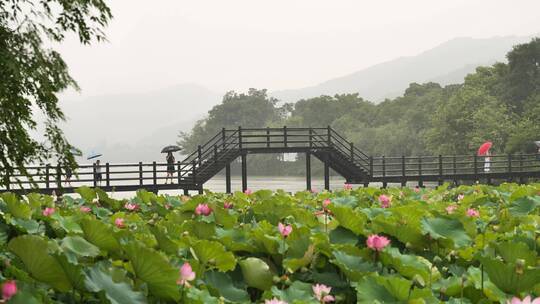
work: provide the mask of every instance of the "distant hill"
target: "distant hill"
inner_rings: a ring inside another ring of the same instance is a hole
[[[71,143],[85,151],[95,150],[104,154],[103,161],[123,161],[158,160],[163,156],[158,153],[163,146],[176,143],[178,132],[190,130],[196,120],[202,118],[210,108],[221,101],[221,95],[198,85],[185,84],[141,94],[130,94],[108,95],[80,99],[62,100],[61,106],[69,120],[62,127]]]
[[[283,101],[294,102],[301,99],[323,95],[332,95],[340,93],[358,93],[363,97],[372,101],[380,101],[386,98],[391,98],[401,95],[411,82],[421,83],[435,80],[443,85],[462,82],[464,77],[478,66],[491,64],[497,61],[504,61],[506,54],[514,45],[529,41],[532,37],[505,36],[507,37],[495,37],[486,39],[458,38],[451,40],[415,56],[400,58],[372,66],[349,75],[332,79],[314,86],[297,89],[277,91],[271,93],[271,95]]]

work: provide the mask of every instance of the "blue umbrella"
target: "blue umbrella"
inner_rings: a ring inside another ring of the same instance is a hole
[[[88,155],[87,160],[88,160],[100,157],[103,155],[100,153],[92,152]]]

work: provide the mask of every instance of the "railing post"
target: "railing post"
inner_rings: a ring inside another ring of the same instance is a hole
[[[196,172],[195,167],[196,169],[196,161],[193,161],[192,164],[192,175],[193,183],[196,184]]]
[[[371,156],[369,156],[369,168],[370,172],[369,172],[372,178],[374,176],[373,167],[373,157]]]
[[[226,193],[230,194],[232,192],[231,189],[231,172],[230,163],[227,163],[225,167],[226,186]]]
[[[385,155],[383,155],[382,158],[382,168],[383,184],[383,188],[386,188],[387,186],[387,182],[385,178],[386,176],[386,162]]]
[[[96,163],[93,163],[93,186],[96,187],[97,187],[97,180],[96,178],[97,176]]]
[[[202,156],[202,149],[201,145],[198,145],[198,150],[197,148],[198,154],[198,161],[199,167],[201,166],[202,158],[201,160]]]
[[[478,180],[477,173],[478,175],[478,161],[477,154],[474,154],[474,170],[475,180]]]
[[[266,129],[266,141],[267,147],[270,147],[270,129],[268,126]]]
[[[519,172],[523,172],[523,154],[521,153],[519,153]]]
[[[106,164],[106,186],[109,187],[110,185],[110,169],[108,161]]]
[[[327,126],[327,143],[328,147],[331,147],[332,143],[331,142],[331,127],[329,126]]]
[[[311,127],[309,127],[309,146],[311,149],[313,145],[312,134],[313,131]]]
[[[439,175],[438,184],[441,185],[442,185],[443,181],[443,160],[442,155],[439,154],[438,158],[439,164]]]
[[[239,147],[239,149],[242,149],[242,129],[240,125],[238,128]]]
[[[143,186],[143,163],[141,162],[139,162],[139,185]]]
[[[242,184],[242,190],[244,193],[247,189],[247,155],[246,153],[242,153],[241,156],[241,162]]]
[[[284,147],[287,147],[287,127],[285,126],[283,127],[284,137]]]
[[[406,186],[406,181],[407,183],[406,176],[405,158],[404,154],[403,156],[402,154],[401,161],[402,177],[401,186],[404,187]]]
[[[49,189],[50,187],[49,176],[50,166],[48,163],[45,168],[45,181],[46,189]]]
[[[354,163],[354,144],[352,141],[350,144],[350,152],[351,162]]]
[[[154,186],[157,185],[157,166],[156,161],[153,161],[153,182]]]
[[[180,161],[177,161],[177,165],[178,171],[177,175],[179,176],[177,176],[178,184],[182,183],[181,182],[181,165]]]
[[[214,146],[214,161],[217,162],[217,154],[218,156],[217,146]]]
[[[512,155],[510,154],[508,154],[508,172],[511,173],[512,173]]]
[[[62,188],[62,179],[61,175],[62,173],[61,168],[59,163],[56,168],[56,176],[57,188]]]
[[[418,156],[418,170],[419,178],[418,185],[419,187],[423,187],[422,172],[422,160],[421,156]]]
[[[9,192],[10,188],[11,181],[11,177],[10,175],[6,173],[6,181],[7,179],[6,190],[8,190]]]
[[[454,153],[453,158],[453,174],[456,175],[457,173],[457,165],[456,160],[456,156]]]
[[[306,188],[309,192],[310,191],[312,190],[311,185],[311,152],[309,151],[307,152],[306,153]]]
[[[226,132],[225,128],[222,128],[222,149],[225,150]]]

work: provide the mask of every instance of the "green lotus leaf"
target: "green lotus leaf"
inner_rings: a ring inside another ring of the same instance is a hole
[[[6,303],[13,304],[41,304],[42,302],[37,299],[33,294],[34,293],[24,290],[20,291],[20,290]]]
[[[338,197],[331,199],[332,204],[343,207],[349,207],[353,208],[357,206],[357,202],[358,202],[357,198],[353,196],[345,196],[341,197]]]
[[[237,221],[237,216],[232,214],[226,209],[220,207],[216,207],[213,212],[215,219],[216,224],[220,225],[227,229],[229,229],[233,228]]]
[[[61,247],[65,250],[72,252],[80,256],[89,257],[94,257],[100,254],[99,248],[87,241],[83,238],[79,236],[66,236],[62,241]]]
[[[460,221],[456,219],[442,218],[424,218],[422,221],[422,231],[434,239],[439,239],[445,241],[458,247],[463,247],[468,246],[471,242],[471,238],[467,234],[464,229],[463,225]]]
[[[74,191],[77,193],[81,196],[81,198],[85,200],[85,202],[90,203],[97,197],[96,191],[92,188],[85,186],[83,186],[78,188]]]
[[[417,225],[413,223],[400,223],[396,217],[377,216],[372,223],[372,231],[375,233],[382,233],[390,235],[394,237],[404,244],[409,243],[413,246],[418,248],[422,248],[426,246],[425,236],[423,235],[419,224]]]
[[[110,275],[103,263],[99,263],[86,269],[85,272],[85,284],[87,289],[93,292],[98,292],[103,291],[111,304],[120,304],[129,303],[140,304],[147,303],[145,296],[140,292],[133,291],[132,287],[124,282],[115,282]]]
[[[198,304],[220,304],[220,302],[218,298],[211,296],[208,290],[202,290],[195,288],[188,288],[186,294],[186,298],[190,300],[183,303]]]
[[[249,258],[239,261],[239,264],[241,268],[245,283],[251,287],[257,288],[261,290],[268,290],[272,287],[273,283],[273,279],[274,273],[270,269],[269,265],[261,259],[253,257],[249,257]]]
[[[223,245],[219,242],[204,240],[195,242],[192,246],[192,250],[194,255],[198,260],[201,264],[205,265],[212,266],[223,272],[227,271],[231,271],[235,269],[236,265],[236,260],[233,253],[227,251]]]
[[[149,204],[157,199],[155,194],[144,189],[139,189],[141,190],[137,190],[136,195],[144,204]]]
[[[359,256],[351,255],[341,251],[334,251],[333,253],[334,259],[331,260],[331,262],[339,267],[347,276],[351,281],[356,281],[362,277],[367,273],[378,271],[374,263],[365,260]]]
[[[399,273],[403,276],[412,280],[415,275],[420,275],[425,282],[433,281],[437,280],[441,275],[437,272],[432,273],[431,267],[431,263],[423,258],[415,255],[409,255],[401,254],[398,248],[390,248],[380,253],[381,260],[384,264],[393,267]]]
[[[164,227],[158,226],[157,226],[149,228],[157,241],[159,249],[170,255],[174,255],[178,253],[179,246],[168,237],[165,231],[166,231]]]
[[[12,218],[10,223],[16,227],[28,233],[29,234],[41,234],[45,229],[44,230],[45,227],[41,225],[37,221],[30,219]]]
[[[304,301],[304,303],[318,303],[314,297],[313,298],[312,284],[305,283],[301,281],[294,281],[288,288],[284,289],[278,289],[275,285],[271,289],[272,295],[277,298],[288,303],[298,303],[298,301]]]
[[[469,267],[467,270],[467,280],[466,285],[473,285],[475,289],[482,291],[483,287],[483,294],[491,300],[491,301],[502,302],[507,298],[507,295],[488,279],[486,272],[483,279],[482,277],[481,268],[473,267]],[[482,278],[484,281],[482,283]]]
[[[106,224],[98,220],[92,219],[83,219],[81,222],[81,226],[84,234],[84,238],[91,243],[95,245],[101,249],[106,251],[111,252],[119,251],[121,249],[118,242],[114,236],[112,228]]]
[[[124,246],[124,249],[133,269],[135,276],[146,283],[150,292],[157,297],[166,300],[179,300],[180,296],[176,282],[179,277],[179,270],[172,267],[169,263],[166,257],[152,249],[144,247],[144,246],[135,242],[130,242]]]
[[[359,239],[358,236],[351,231],[347,229],[340,226],[336,227],[338,228],[332,230],[329,234],[329,239],[331,243],[336,244],[349,244],[353,245],[357,243],[358,243]]]
[[[501,260],[485,257],[480,257],[479,260],[484,266],[484,270],[488,273],[490,281],[494,283],[498,288],[507,293],[512,294],[518,294],[524,291],[529,291],[536,284],[540,281],[540,268],[529,268],[525,267],[521,270],[517,269],[515,263],[511,263],[500,261]]]
[[[54,288],[62,292],[67,292],[73,287],[69,279],[56,259],[49,255],[47,251],[48,245],[46,240],[40,237],[31,235],[23,235],[11,240],[8,245],[9,250],[19,257],[22,261],[27,271],[37,280],[48,284]]]
[[[3,193],[1,197],[6,204],[7,211],[14,217],[18,219],[25,219],[27,220],[31,218],[32,214],[32,210],[29,204],[21,200],[19,200],[16,194],[7,192],[9,193]]]
[[[231,229],[227,230],[218,228],[216,230],[216,236],[225,247],[229,250],[235,252],[239,251],[250,252],[255,252],[256,250],[255,246],[251,245],[251,241],[248,237],[247,232],[243,229]]]
[[[412,282],[402,278],[387,276],[366,276],[361,279],[355,285],[357,292],[357,303],[402,303],[405,301],[409,303],[416,303],[411,301],[418,299],[426,300],[432,302],[436,300],[430,290],[426,289],[411,288]]]
[[[366,222],[367,216],[360,212],[354,210],[348,207],[337,205],[330,205],[329,209],[333,212],[334,216],[342,227],[346,228],[359,235],[364,233],[364,226]]]
[[[520,259],[524,260],[527,266],[536,266],[537,260],[537,256],[535,252],[529,248],[529,246],[523,242],[511,241],[497,243],[496,247],[498,252],[504,260],[510,263],[516,263],[517,260]]]
[[[74,216],[67,216],[63,217],[56,213],[53,216],[58,222],[61,227],[68,233],[78,234],[83,233],[83,231],[80,226],[77,222]]]
[[[222,297],[228,301],[235,303],[251,303],[249,295],[246,290],[239,288],[235,286],[233,281],[228,274],[222,272],[214,271],[210,271],[205,273],[205,280],[206,284],[212,288],[217,289]]]
[[[514,216],[523,216],[528,214],[532,212],[537,208],[540,206],[540,197],[536,196],[537,197],[521,197],[517,199],[512,203],[508,209]]]
[[[53,256],[63,269],[71,284],[74,288],[80,291],[86,291],[84,283],[83,266],[79,264],[75,264],[70,262],[68,258],[65,254],[54,254]]]

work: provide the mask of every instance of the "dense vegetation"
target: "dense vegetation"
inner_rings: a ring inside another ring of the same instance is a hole
[[[15,168],[23,168],[27,165],[50,161],[66,166],[75,167],[75,161],[70,151],[72,149],[58,125],[65,117],[58,104],[58,93],[67,88],[78,88],[75,80],[71,78],[66,64],[59,53],[50,46],[62,42],[68,34],[73,33],[79,38],[81,43],[87,44],[95,40],[102,40],[106,37],[102,31],[112,16],[109,8],[103,0],[84,0],[74,1],[52,0],[43,1],[23,0],[1,0],[0,5],[0,186],[8,184],[8,176],[13,175]],[[42,134],[43,139],[38,139],[35,133]],[[22,173],[32,178],[24,169]]]
[[[497,187],[479,185],[448,189],[445,185],[435,190],[399,188],[385,189],[363,188],[321,193],[299,192],[293,195],[265,190],[231,195],[208,193],[194,197],[158,196],[141,190],[131,200],[114,200],[98,189],[80,188],[81,198],[64,197],[59,199],[33,193],[23,198],[7,193],[0,196],[0,274],[4,299],[12,303],[206,303],[259,303],[275,298],[275,303],[322,303],[334,301],[340,303],[504,303],[513,296],[540,295],[540,214],[540,184],[525,185],[505,184]]]
[[[488,67],[478,67],[476,72],[467,76],[464,83],[442,87],[435,83],[411,84],[403,96],[376,104],[363,99],[357,94],[322,96],[298,101],[294,104],[281,104],[276,100],[267,96],[266,90],[251,89],[247,94],[228,93],[221,104],[213,108],[206,119],[199,121],[190,134],[181,134],[181,144],[190,152],[198,145],[206,141],[223,127],[234,128],[240,125],[244,127],[286,126],[332,126],[366,152],[373,155],[415,155],[464,154],[473,153],[482,142],[490,140],[494,143],[493,152],[498,153],[535,152],[534,141],[540,139],[540,39],[536,38],[529,43],[515,46],[507,55],[508,63],[498,63]],[[271,173],[280,168],[278,160],[271,156],[261,156],[250,162],[250,172]],[[303,163],[299,162],[296,166],[287,165],[286,173],[303,173]]]

